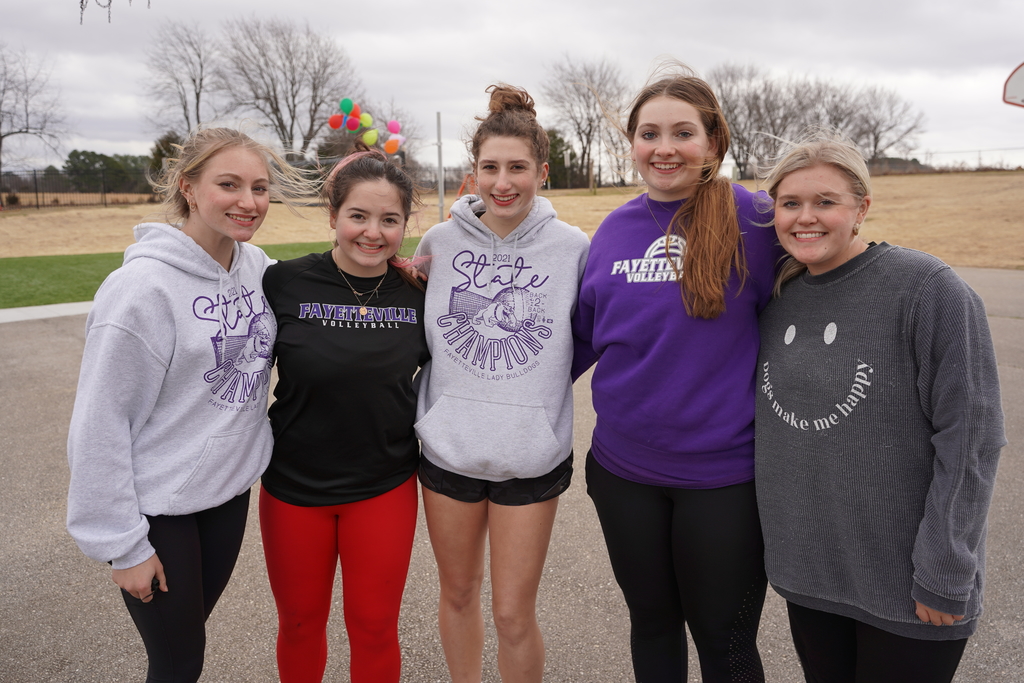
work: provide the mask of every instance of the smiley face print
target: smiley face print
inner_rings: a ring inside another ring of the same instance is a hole
[[[840,329],[836,322],[830,321],[817,329],[798,329],[797,324],[790,324],[783,333],[781,346],[771,345],[778,353],[795,356],[782,365],[792,368],[794,359],[802,370],[799,374],[804,376],[817,374],[821,375],[814,385],[831,388],[835,383],[834,390],[826,389],[826,394],[831,394],[828,404],[818,400],[822,405],[805,406],[802,416],[792,403],[801,399],[795,392],[786,392],[773,383],[772,361],[763,359],[760,368],[760,392],[770,403],[773,412],[790,426],[801,431],[825,431],[837,426],[843,418],[849,418],[861,402],[868,400],[873,382],[874,369],[871,364],[842,352],[842,344],[836,345],[840,337]],[[848,357],[836,359],[836,355]],[[816,364],[819,372],[813,372]],[[799,361],[806,359],[807,365]],[[780,385],[789,384],[783,380]]]

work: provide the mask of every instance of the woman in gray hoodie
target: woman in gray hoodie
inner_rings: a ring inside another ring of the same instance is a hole
[[[233,129],[213,128],[195,133],[184,143],[156,187],[167,196],[165,208],[181,224],[145,223],[134,228],[137,242],[126,250],[123,266],[109,276],[98,291],[87,321],[86,343],[68,442],[70,478],[67,523],[69,531],[86,556],[112,565],[112,576],[145,643],[149,658],[148,681],[197,681],[202,670],[205,645],[205,622],[228,581],[240,549],[247,514],[249,490],[271,459],[272,438],[266,410],[276,324],[263,296],[261,278],[270,260],[261,249],[246,244],[265,218],[271,198],[305,191],[307,183],[270,149]]]
[[[480,599],[485,547],[489,537],[493,611],[498,639],[498,665],[502,681],[541,681],[545,651],[535,612],[535,601],[560,494],[568,487],[572,469],[572,397],[570,373],[573,351],[570,320],[590,244],[585,233],[558,220],[550,202],[536,193],[547,177],[549,142],[535,115],[532,98],[518,87],[491,85],[490,112],[471,139],[470,150],[479,194],[463,196],[452,209],[451,219],[430,229],[419,244],[420,268],[429,274],[424,318],[431,361],[423,368],[415,431],[423,443],[420,471],[426,517],[441,584],[439,619],[442,642],[453,683],[479,683],[482,677],[483,618]]]

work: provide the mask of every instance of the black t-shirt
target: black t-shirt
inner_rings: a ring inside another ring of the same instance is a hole
[[[337,269],[329,251],[271,265],[263,277],[264,290],[277,319],[278,330],[275,350],[279,379],[269,413],[275,441],[272,459],[261,481],[269,493],[286,503],[302,506],[323,506],[359,501],[385,493],[404,482],[416,471],[420,449],[413,428],[417,408],[412,376],[429,359],[422,321],[425,294],[408,283],[391,266],[375,294],[361,296],[362,306]],[[352,286],[361,293],[374,290],[381,278],[361,278],[345,274]]]

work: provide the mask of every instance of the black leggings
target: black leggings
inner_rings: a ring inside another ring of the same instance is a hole
[[[586,466],[588,494],[594,501],[606,541],[613,570],[629,609],[631,624],[631,653],[637,683],[678,683],[687,679],[687,657],[684,624],[688,625],[698,652],[703,682],[764,682],[763,668],[756,647],[756,636],[767,585],[763,561],[763,545],[753,482],[716,489],[681,489],[640,484],[623,479],[607,471],[588,454]]]
[[[787,601],[790,625],[796,649],[808,683],[947,683],[952,680],[964,652],[967,639],[947,640],[924,640],[895,635],[851,618],[804,607]]]
[[[145,645],[149,662],[146,683],[195,683],[202,672],[206,639],[205,623],[228,582],[240,550],[245,528],[250,492],[246,492],[215,508],[183,516],[147,516],[150,526],[148,538],[164,568],[169,592],[156,591],[151,602],[145,603],[122,590],[122,596]]]

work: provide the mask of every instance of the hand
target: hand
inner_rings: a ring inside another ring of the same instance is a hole
[[[423,272],[414,266],[410,266],[408,270],[414,278],[422,280],[424,282],[428,282],[428,276]]]
[[[155,553],[141,564],[125,569],[112,569],[112,580],[121,588],[133,596],[144,602],[151,602],[157,586],[163,592],[168,592],[168,588],[162,564]]]
[[[929,608],[919,602],[915,601],[916,607],[915,615],[923,622],[929,622],[936,626],[947,625],[953,625],[954,621],[959,621],[964,619],[964,615],[953,615]]]

